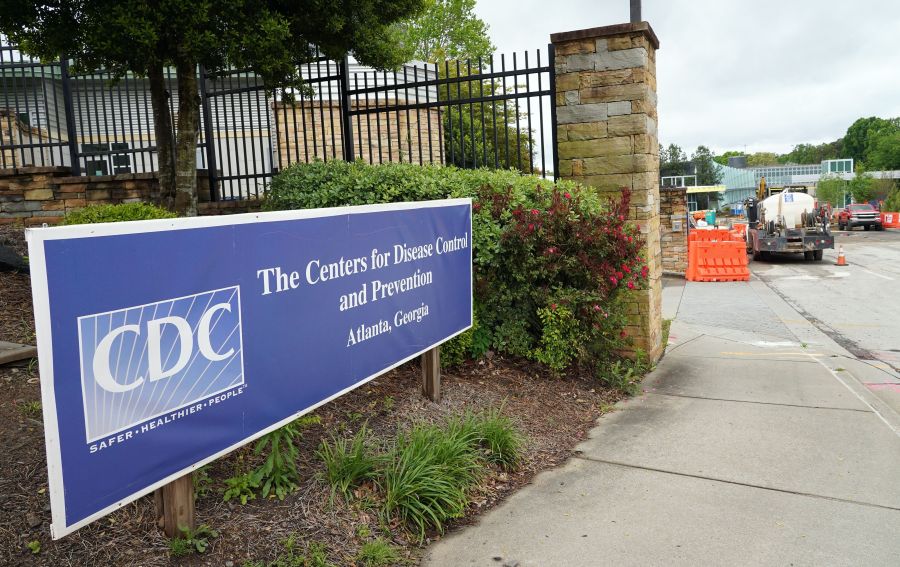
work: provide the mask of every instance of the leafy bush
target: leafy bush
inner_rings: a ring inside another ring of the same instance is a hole
[[[900,188],[895,188],[887,197],[882,205],[881,210],[887,212],[896,212],[900,211]]]
[[[150,204],[138,202],[112,205],[93,205],[67,213],[63,223],[67,225],[104,223],[143,220],[175,218],[177,215],[165,209]]]
[[[274,178],[264,207],[269,210],[309,208],[464,197],[473,199],[473,241],[474,297],[479,326],[450,342],[444,349],[449,366],[468,350],[475,357],[490,349],[542,361],[561,371],[579,362],[591,368],[625,346],[625,316],[617,298],[623,289],[641,288],[648,272],[638,254],[642,244],[638,232],[626,223],[630,195],[605,204],[593,190],[565,181],[554,182],[509,171],[459,169],[452,167],[388,164],[374,166],[359,162],[334,161],[292,165]],[[545,310],[556,311],[554,305],[565,309],[555,316]]]

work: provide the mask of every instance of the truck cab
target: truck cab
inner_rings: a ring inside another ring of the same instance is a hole
[[[837,212],[839,230],[849,229],[850,230],[857,226],[863,226],[865,230],[869,230],[874,227],[877,230],[883,230],[882,224],[879,212],[871,204],[850,204]]]

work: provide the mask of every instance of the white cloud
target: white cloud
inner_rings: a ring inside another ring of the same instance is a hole
[[[657,59],[661,143],[679,143],[689,152],[701,143],[721,152],[729,149],[786,152],[796,143],[817,143],[840,138],[855,119],[864,116],[900,116],[900,49],[896,49],[896,37],[900,29],[900,3],[895,0],[859,0],[852,2],[832,0],[643,0],[643,18],[650,23],[662,44]],[[488,24],[499,53],[545,48],[551,33],[628,22],[628,0],[589,1],[585,0],[481,0],[475,10]]]

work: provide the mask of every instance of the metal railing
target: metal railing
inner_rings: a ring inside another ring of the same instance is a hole
[[[383,163],[451,164],[467,168],[509,168],[550,177],[556,172],[553,45],[547,51],[494,57],[484,61],[450,61],[439,64],[410,63],[393,72],[376,71],[348,60],[334,61],[321,57],[299,65],[303,87],[270,89],[251,70],[233,69],[211,72],[198,68],[201,111],[197,151],[198,167],[209,172],[212,199],[240,199],[261,196],[276,173],[294,163],[338,159]],[[117,81],[103,69],[84,74],[71,73],[67,59],[46,63],[24,56],[13,46],[0,44],[0,169],[33,166],[69,166],[75,175],[107,175],[155,172],[158,168],[153,114],[148,80],[129,73]],[[172,69],[165,76],[173,125],[177,123],[177,83]]]

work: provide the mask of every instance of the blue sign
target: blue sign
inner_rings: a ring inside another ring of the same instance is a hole
[[[41,377],[54,538],[60,537],[286,423],[469,328],[472,323],[471,204],[468,199],[430,202],[36,229],[28,233]]]

